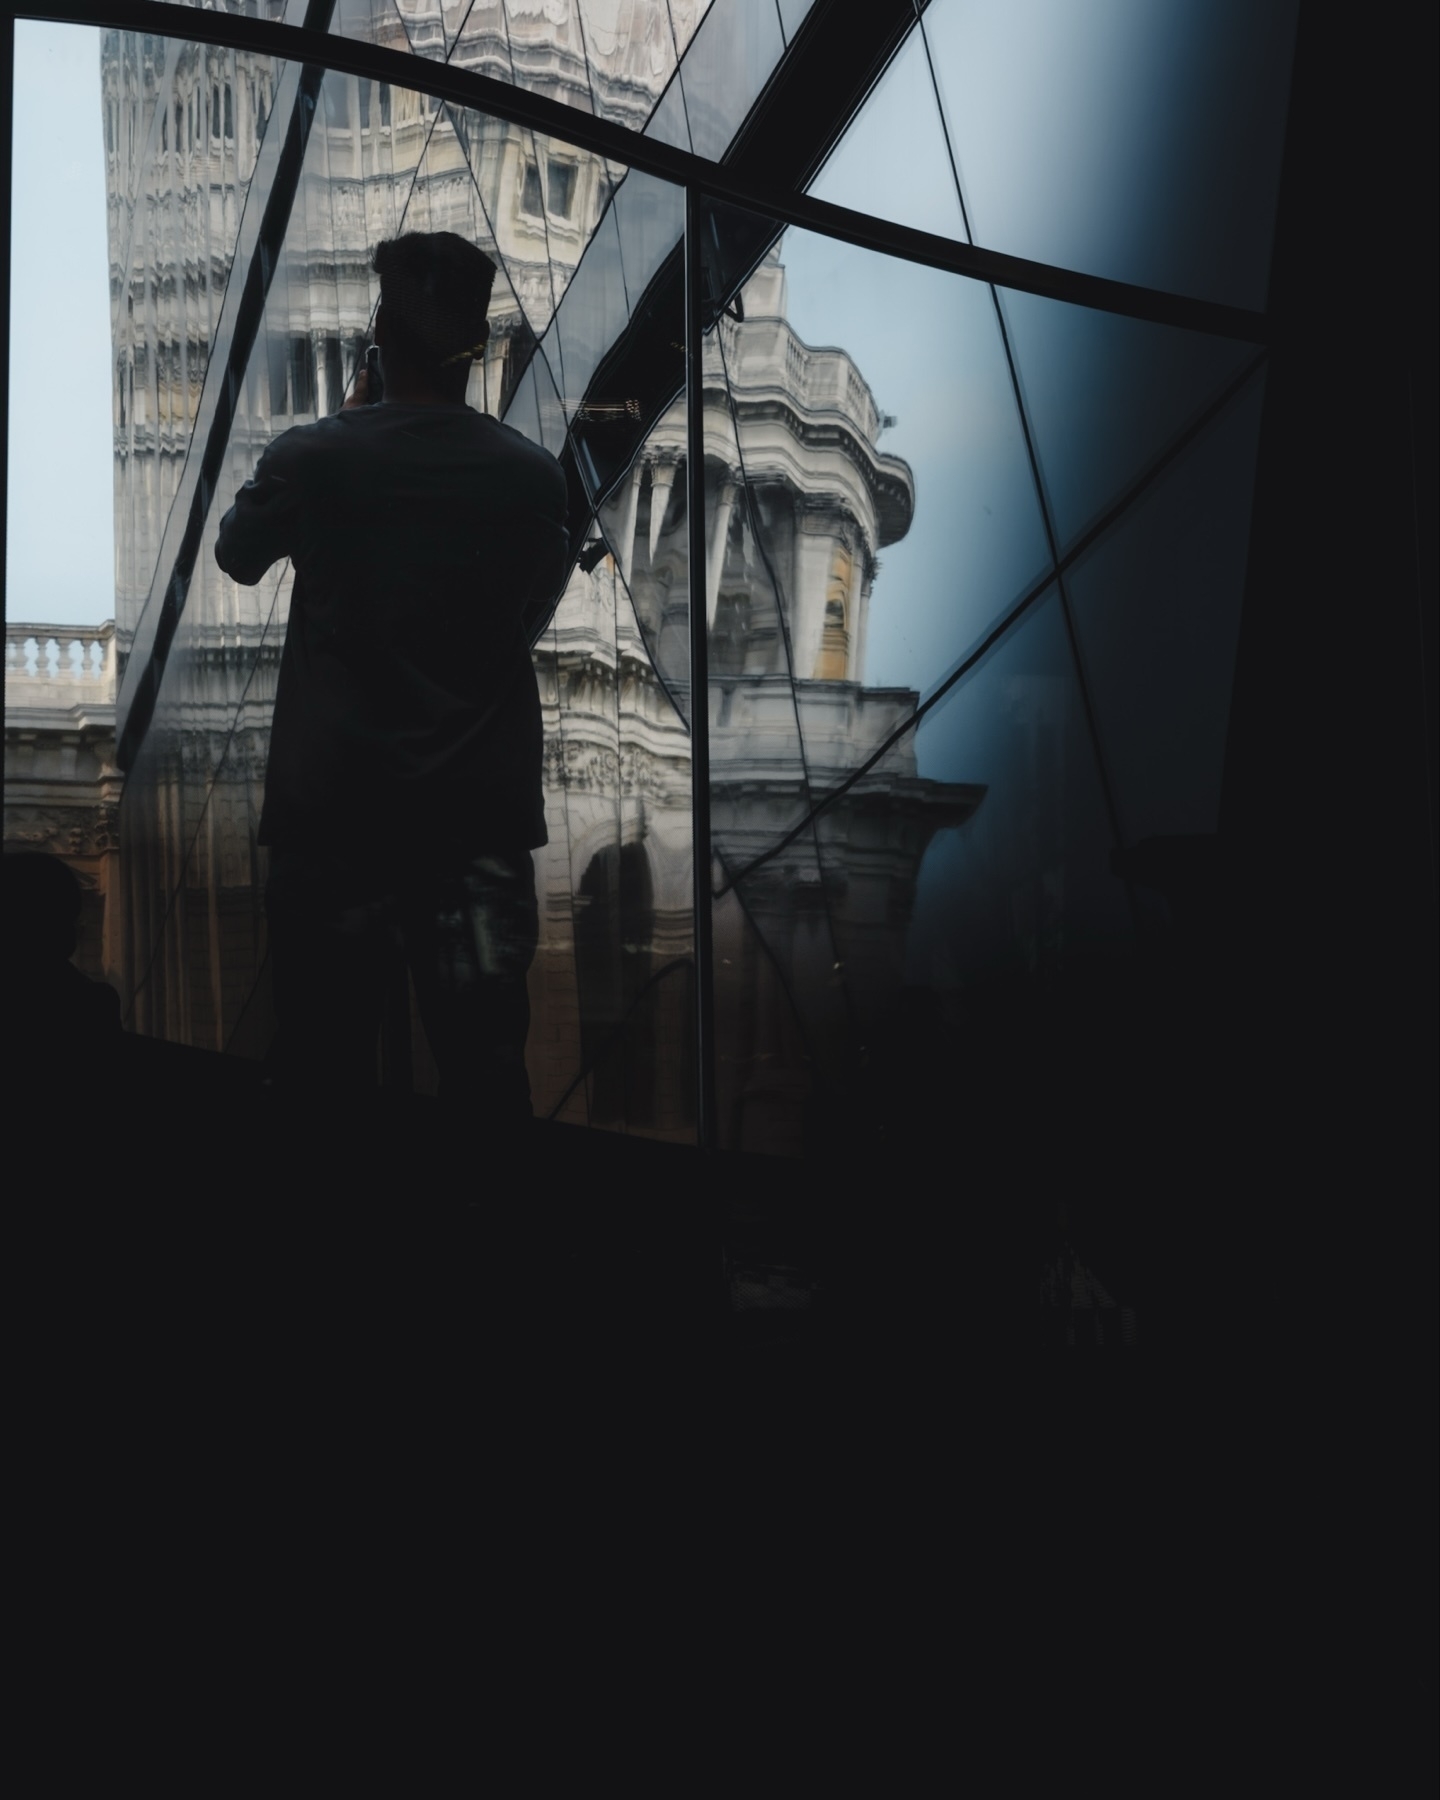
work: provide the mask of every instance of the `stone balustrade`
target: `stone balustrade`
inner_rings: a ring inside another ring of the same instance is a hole
[[[19,706],[65,706],[84,701],[113,705],[116,693],[117,662],[115,625],[112,620],[98,626],[58,625],[20,621],[6,622],[5,675],[7,711]]]

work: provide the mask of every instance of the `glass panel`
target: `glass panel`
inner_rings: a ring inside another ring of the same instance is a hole
[[[1157,835],[1215,833],[1246,564],[1254,472],[1263,394],[1263,375],[1257,374],[1217,419],[1068,573],[1067,579],[1088,686],[1095,705],[1125,842]]]
[[[1022,392],[1060,549],[1062,553],[1256,361],[1256,347],[1007,291],[1001,299]]]
[[[253,587],[228,578],[213,558],[218,525],[265,450],[283,431],[336,411],[349,391],[372,328],[379,283],[369,266],[374,242],[403,230],[453,231],[487,251],[497,264],[487,354],[471,370],[467,399],[566,459],[577,501],[602,502],[673,398],[684,368],[669,342],[678,332],[656,278],[678,268],[684,199],[550,139],[332,72],[323,79],[284,245],[266,258],[271,280],[210,503],[202,547],[168,655],[151,726],[128,780],[121,820],[127,881],[131,1023],[137,1029],[209,1048],[264,1055],[274,1035],[264,895],[270,853],[257,842],[278,673],[295,588],[288,564],[273,565]],[[533,654],[543,713],[548,843],[533,853],[542,926],[532,977],[531,1085],[536,1110],[679,1140],[693,1137],[694,1017],[688,730],[656,674],[620,569],[602,545],[571,579]],[[238,251],[212,260],[218,287],[190,331],[207,365],[230,350],[244,277],[261,258],[256,223],[276,177],[273,154],[240,229]],[[607,358],[632,330],[634,306],[666,340],[650,390],[622,393],[620,432],[604,407]],[[133,506],[118,527],[122,558],[144,566],[151,613],[158,616],[182,518],[163,545]],[[148,236],[135,249],[137,293],[159,292],[178,255]],[[123,446],[131,492],[152,504],[152,439],[132,428]],[[438,1071],[419,1033],[412,996],[413,1069],[432,1092]],[[200,458],[187,424],[175,450],[193,495]],[[298,72],[270,97],[278,138],[294,104]],[[210,202],[218,218],[237,205],[235,175]],[[205,431],[219,406],[223,360],[206,391]],[[683,515],[676,554],[685,563]]]
[[[723,157],[734,136],[785,50],[774,0],[714,0],[682,59],[680,74],[693,152],[717,161]]]
[[[443,8],[432,0],[338,0],[331,29],[339,34],[432,59],[451,62],[494,80],[507,82],[635,130],[643,129],[705,12],[703,0],[444,0]]]
[[[840,1151],[904,1132],[907,1115],[956,1100],[945,1088],[967,1048],[983,1056],[986,1045],[972,1041],[977,1022],[1133,947],[1134,923],[1124,889],[1108,870],[1113,839],[1059,603],[1053,589],[923,720],[884,774],[853,789],[806,833],[740,880],[715,906],[721,1141],[771,1153]]]
[[[791,41],[811,9],[814,0],[777,0],[781,21],[787,44]]]
[[[912,32],[808,189],[817,198],[926,231],[968,241],[924,40],[918,32]]]
[[[1007,976],[1059,974],[1069,961],[1131,945],[1134,925],[1123,887],[1109,872],[1112,833],[1058,597],[1053,589],[923,718],[914,735],[913,755],[920,778],[981,791],[972,820],[939,836],[916,885],[916,922],[906,949],[907,979],[935,986],[976,987]]]
[[[545,717],[548,845],[535,855],[543,908],[541,946],[531,983],[533,1019],[529,1060],[536,1113],[681,1141],[694,1141],[692,869],[689,738],[654,674],[614,557],[606,555],[590,574],[578,568],[535,655]]]
[[[711,302],[729,310],[706,338],[706,522],[713,842],[722,1065],[721,1122],[732,1144],[842,1148],[934,1083],[926,1059],[959,1057],[961,1040],[946,1022],[972,993],[1010,996],[1002,1009],[1134,946],[1143,915],[1109,867],[1118,832],[1203,829],[1214,811],[1233,666],[1258,415],[1253,391],[1221,408],[1227,382],[1243,387],[1256,351],[1017,296],[791,230],[770,248],[732,209],[716,207],[705,242]],[[1111,526],[1057,583],[1026,426],[1066,545],[1111,510]],[[905,294],[905,331],[894,331],[895,293]]]
[[[688,723],[690,687],[688,532],[684,470],[685,420],[683,405],[676,404],[662,419],[605,505],[597,522],[652,666],[679,721]]]
[[[147,60],[166,93],[166,132],[133,149],[140,175],[118,154],[106,168],[111,204],[112,316],[116,390],[116,625],[122,675],[121,720],[161,625],[165,585],[179,555],[200,478],[200,455],[221,402],[223,378],[239,312],[239,286],[228,281],[233,266],[248,267],[256,252],[265,195],[275,176],[283,127],[295,105],[300,71],[266,58],[148,38]],[[207,137],[204,121],[216,87],[229,87],[235,95],[236,139]],[[103,39],[102,92],[112,89],[133,51],[130,34],[107,33]],[[146,203],[127,216],[114,206],[114,196],[133,187]],[[282,129],[269,129],[277,105],[282,111]],[[250,205],[252,186],[262,196]]]
[[[710,511],[707,610],[712,688],[712,764],[717,780],[733,759],[736,779],[770,781],[769,822],[775,837],[791,829],[822,793],[867,759],[933,686],[1049,569],[1047,542],[993,300],[984,286],[791,229],[740,290],[738,312],[710,336],[706,367]],[[897,335],[890,300],[903,280],[908,329]],[[722,241],[738,215],[720,214]],[[746,838],[759,830],[759,817],[747,817]],[[729,855],[717,811],[717,844]]]
[[[935,0],[922,15],[974,239],[991,248],[1126,281],[1258,309],[1264,306],[1297,11],[1296,0],[1177,0],[1161,7],[1144,0],[1093,0],[1082,8],[1065,0]],[[894,162],[885,168],[898,182],[903,170]]]

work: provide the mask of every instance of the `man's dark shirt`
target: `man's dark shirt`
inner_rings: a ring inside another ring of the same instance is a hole
[[[215,559],[225,572],[248,586],[287,556],[296,573],[273,722],[260,843],[340,850],[358,841],[398,847],[461,839],[471,845],[526,849],[545,844],[540,703],[523,620],[525,606],[554,596],[567,569],[566,484],[556,459],[510,428],[464,406],[382,405],[352,408],[287,432],[271,444],[220,526]]]

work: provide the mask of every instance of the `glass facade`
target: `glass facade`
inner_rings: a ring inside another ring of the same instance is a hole
[[[558,455],[569,481],[572,570],[562,592],[529,622],[544,715],[548,845],[534,853],[542,912],[527,1055],[537,1114],[692,1143],[702,1064],[713,1066],[717,1144],[780,1154],[867,1144],[888,1125],[872,1096],[957,1038],[977,994],[1129,957],[1162,920],[1111,871],[1111,852],[1153,835],[1214,832],[1247,546],[1264,364],[1255,343],[991,282],[806,226],[702,192],[688,240],[686,185],[577,142],[422,92],[427,60],[520,89],[634,136],[722,167],[741,130],[752,131],[810,9],[758,0],[491,0],[471,5],[340,2],[327,18],[331,37],[411,55],[416,87],[184,40],[108,32],[102,44],[115,363],[117,579],[127,1010],[138,1032],[259,1057],[272,1035],[258,819],[291,571],[240,588],[213,561],[218,522],[277,434],[338,409],[365,354],[378,297],[372,246],[403,230],[454,230],[497,262],[491,336],[467,398]],[[812,194],[875,220],[1201,301],[1263,305],[1294,6],[1154,9],[1105,0],[1083,55],[1063,62],[1074,9],[936,2],[916,11],[853,119],[840,118]],[[1138,68],[1175,102],[1163,121],[1115,92],[1118,70]],[[704,327],[687,387],[686,266]],[[418,1089],[435,1079],[411,1002],[409,1058]],[[1090,118],[1114,118],[1102,155]],[[1238,204],[1233,172],[1259,169]],[[301,23],[276,4],[250,15]]]

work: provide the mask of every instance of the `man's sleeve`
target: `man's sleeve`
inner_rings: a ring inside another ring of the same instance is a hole
[[[542,489],[536,496],[534,508],[527,523],[525,601],[531,605],[555,598],[569,566],[569,535],[566,524],[568,495],[564,475],[557,461],[550,457]]]
[[[216,562],[225,573],[243,585],[255,585],[272,565],[294,554],[301,503],[296,463],[286,440],[294,434],[286,432],[265,450],[252,478],[239,490],[234,503],[221,521],[215,548]]]

